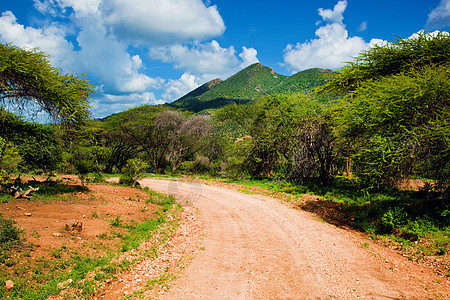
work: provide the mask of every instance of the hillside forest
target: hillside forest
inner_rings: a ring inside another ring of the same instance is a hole
[[[64,73],[50,65],[48,57],[37,50],[25,50],[10,44],[0,45],[0,167],[2,191],[0,201],[11,201],[11,196],[7,192],[19,174],[50,176],[55,173],[76,174],[84,182],[101,182],[105,176],[119,176],[121,185],[137,186],[142,176],[178,176],[183,175],[255,184],[294,195],[313,194],[335,203],[331,209],[339,210],[342,219],[353,227],[373,235],[384,235],[407,245],[426,238],[432,255],[444,255],[448,252],[450,224],[450,36],[446,33],[433,34],[421,32],[411,38],[402,39],[361,52],[353,61],[334,72],[315,69],[289,77],[271,73],[271,69],[258,64],[250,67],[226,81],[216,80],[171,104],[138,106],[102,119],[93,119],[89,104],[95,90],[83,76]],[[54,122],[45,125],[23,118],[39,110],[49,114]],[[408,184],[412,180],[423,182],[419,189],[409,189]],[[255,80],[260,80],[256,87],[252,85]],[[416,249],[424,255],[424,249]]]

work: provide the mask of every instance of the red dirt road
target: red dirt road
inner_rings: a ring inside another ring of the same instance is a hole
[[[195,183],[177,182],[149,179],[143,179],[141,184],[159,192],[173,194],[184,203],[192,204],[199,209],[199,222],[203,222],[207,229],[199,253],[185,269],[163,297],[167,299],[363,299],[446,299],[450,293],[449,280],[432,274],[429,270],[413,263],[388,249],[350,232],[318,220],[308,213],[285,205],[272,198],[256,195],[249,195],[227,189]],[[365,242],[370,242],[368,247],[361,246]]]

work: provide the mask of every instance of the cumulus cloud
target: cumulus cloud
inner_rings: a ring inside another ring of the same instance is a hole
[[[319,8],[318,12],[324,21],[336,23],[342,23],[343,19],[343,14],[345,10],[347,5],[347,1],[345,0],[344,1],[340,1],[335,5],[333,10],[329,9],[327,9]]]
[[[368,44],[359,36],[349,37],[348,32],[342,22],[344,13],[347,3],[346,1],[340,1],[335,5],[333,10],[325,9],[319,9],[319,13],[324,21],[329,22],[315,31],[317,38],[303,43],[298,43],[294,45],[289,44],[284,51],[284,60],[287,66],[294,72],[316,67],[334,69],[338,69],[346,62],[350,61],[362,51],[360,50],[365,50],[375,45],[383,45],[388,42],[378,39],[372,39]]]
[[[120,37],[124,39],[132,39],[146,42],[163,44],[183,41],[196,40],[205,40],[222,34],[225,30],[225,26],[216,6],[207,6],[200,0],[104,0],[102,6],[104,13],[105,22],[113,28],[115,33]]]
[[[66,54],[73,54],[73,45],[65,39],[66,32],[64,27],[55,24],[42,28],[26,27],[18,23],[14,14],[10,11],[6,11],[1,14],[0,19],[0,40],[4,42],[10,42],[19,47],[30,49],[38,48],[50,55],[50,60],[52,64],[63,68],[66,68],[71,66],[73,62],[70,55]]]
[[[141,104],[159,104],[165,101],[173,101],[207,81],[217,77],[227,77],[244,67],[258,61],[256,49],[244,47],[238,52],[233,46],[222,48],[217,41],[204,42],[225,32],[225,26],[216,6],[211,6],[209,1],[195,0],[33,0],[35,9],[46,16],[35,24],[28,26],[21,25],[11,11],[4,12],[0,17],[0,42],[11,42],[19,47],[37,48],[50,55],[52,65],[66,71],[89,75],[88,79],[98,87],[98,93],[93,96],[93,112],[96,117],[103,116]],[[173,65],[174,68],[182,70],[183,74],[177,79],[166,80],[159,77],[149,76],[149,70],[152,66],[152,59],[159,60]],[[144,57],[141,53],[151,53]]]
[[[107,93],[141,93],[148,89],[159,87],[163,80],[159,78],[152,78],[141,72],[143,65],[139,56],[131,56],[127,51],[127,46],[108,33],[107,29],[99,18],[99,12],[94,6],[84,5],[77,1],[77,5],[73,7],[75,14],[82,16],[82,20],[78,20],[79,31],[76,39],[79,50],[75,51],[73,45],[67,40],[65,28],[56,23],[44,28],[26,27],[18,23],[13,13],[8,11],[3,13],[0,18],[0,40],[4,42],[11,42],[18,46],[26,48],[38,48],[48,54],[53,65],[69,72],[75,71],[81,74],[89,74],[89,79],[102,87],[101,91]],[[66,5],[70,0],[65,0]]]
[[[440,4],[434,9],[429,13],[428,18],[426,25],[426,28],[430,29],[434,29],[447,27],[450,26],[450,0],[441,0]]]
[[[198,87],[203,83],[202,79],[198,77],[188,73],[184,73],[177,81],[172,79],[167,82],[165,88],[165,93],[161,96],[166,102],[170,102],[174,101]]]
[[[259,61],[257,57],[257,50],[253,48],[242,47],[242,51],[243,50],[239,55],[240,58],[242,59],[241,68],[244,68],[252,64],[259,62]]]
[[[105,94],[95,97],[92,106],[94,112],[97,118],[102,118],[112,114],[112,112],[120,112],[139,105],[149,104],[152,105],[162,104],[166,101],[157,98],[152,92],[144,92],[142,93],[132,93],[123,95]]]
[[[257,53],[256,49],[243,47],[243,51],[239,54],[240,60],[237,58],[235,49],[232,45],[228,48],[222,48],[217,41],[214,40],[208,43],[194,43],[189,46],[179,44],[177,45],[162,47],[155,47],[150,50],[150,57],[153,59],[158,59],[164,62],[174,64],[175,67],[194,74],[214,74],[219,77],[225,78],[234,72],[253,63],[258,62],[256,57]]]

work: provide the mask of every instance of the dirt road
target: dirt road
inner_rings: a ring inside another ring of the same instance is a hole
[[[141,184],[159,192],[174,194],[186,204],[193,205],[199,209],[199,222],[203,222],[207,229],[198,254],[183,271],[164,297],[168,299],[364,299],[432,299],[439,295],[445,300],[450,290],[448,280],[434,275],[428,270],[413,263],[388,249],[364,239],[356,234],[323,222],[306,212],[292,208],[272,198],[256,195],[250,195],[222,188],[195,183],[177,182],[149,179],[144,179]],[[364,241],[370,242],[363,246]]]

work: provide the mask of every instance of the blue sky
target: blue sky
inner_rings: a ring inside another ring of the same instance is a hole
[[[259,62],[281,74],[288,75],[313,67],[338,69],[360,52],[376,44],[382,45],[399,37],[406,38],[421,30],[433,31],[437,30],[446,31],[450,30],[450,0],[356,0],[338,1],[320,0],[314,1],[292,0],[279,1],[257,0],[18,0],[0,0],[0,42],[28,48],[37,48],[50,55],[51,63],[64,71],[89,75],[88,79],[97,87],[97,93],[91,98],[94,117],[102,117],[142,104],[158,104],[175,100],[202,84],[217,77],[224,79],[252,63]]]

